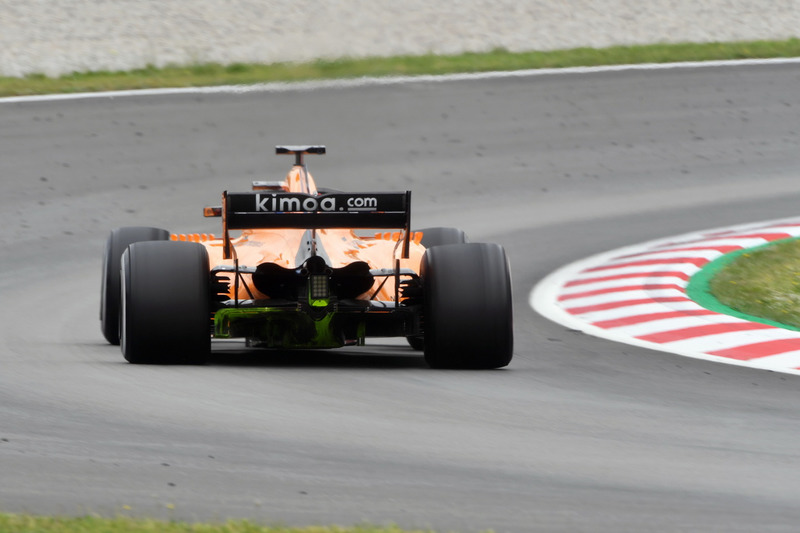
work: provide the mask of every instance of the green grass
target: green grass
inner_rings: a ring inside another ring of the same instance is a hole
[[[791,326],[800,328],[800,240],[788,239],[752,251],[743,253],[720,270],[712,279],[710,283],[711,294],[722,303],[739,312]]]
[[[748,42],[660,44],[637,46],[618,46],[600,49],[586,48],[540,52],[535,51],[515,53],[500,49],[485,53],[469,53],[442,56],[438,55],[404,56],[385,58],[378,57],[355,59],[321,60],[305,63],[247,64],[238,63],[230,65],[206,64],[160,68],[151,67],[121,72],[96,72],[74,73],[56,78],[35,74],[20,78],[0,77],[0,96],[86,92],[171,87],[183,87],[349,78],[376,76],[439,74],[604,65],[757,58],[800,57],[800,39],[794,38],[781,41],[752,41]]]
[[[65,517],[40,517],[28,515],[0,514],[0,533],[7,533],[432,533],[431,530],[404,530],[394,526],[371,526],[367,525],[350,527],[326,526],[316,526],[299,528],[279,526],[263,526],[247,521],[232,521],[216,524],[191,523],[171,521],[145,520],[122,517],[111,519],[89,516],[69,518]]]

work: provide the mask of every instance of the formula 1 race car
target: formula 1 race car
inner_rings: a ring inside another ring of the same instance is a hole
[[[305,164],[305,154],[325,154],[325,146],[277,146],[276,153],[294,155],[295,163],[283,182],[254,182],[251,192],[223,192],[221,206],[205,207],[204,216],[222,218],[222,235],[173,235],[162,229],[147,227],[124,227],[111,231],[104,254],[100,316],[103,335],[112,344],[120,344],[125,359],[131,363],[160,364],[203,364],[210,355],[212,339],[244,338],[248,346],[277,349],[312,349],[364,345],[366,337],[405,337],[414,349],[423,350],[426,362],[433,368],[498,368],[510,364],[513,348],[512,311],[510,272],[505,252],[498,244],[468,243],[463,231],[449,227],[410,231],[410,191],[348,193],[318,189]],[[365,229],[382,230],[364,237]]]

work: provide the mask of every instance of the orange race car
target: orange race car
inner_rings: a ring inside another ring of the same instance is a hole
[[[276,153],[294,155],[295,163],[283,182],[254,182],[252,192],[223,192],[221,206],[205,208],[205,216],[222,217],[222,235],[171,235],[165,230],[147,227],[122,227],[110,232],[104,255],[100,313],[102,332],[109,343],[120,344],[125,359],[132,363],[202,364],[209,357],[212,339],[244,338],[249,346],[282,349],[332,348],[364,344],[367,337],[405,337],[413,348],[423,351],[428,365],[438,368],[496,368],[506,366],[512,358],[513,344],[511,286],[508,261],[501,245],[468,242],[463,232],[453,228],[431,228],[414,232],[410,231],[410,191],[351,193],[318,189],[304,162],[305,154],[325,154],[325,146],[277,146]]]

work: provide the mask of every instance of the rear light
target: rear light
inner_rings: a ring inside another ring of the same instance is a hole
[[[310,285],[309,292],[309,296],[311,300],[317,300],[326,299],[330,297],[329,280],[328,275],[311,275],[309,281]]]

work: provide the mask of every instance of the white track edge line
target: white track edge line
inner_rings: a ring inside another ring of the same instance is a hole
[[[673,349],[661,344],[641,340],[592,325],[572,315],[557,305],[558,290],[578,273],[589,266],[594,265],[610,257],[677,239],[729,229],[736,231],[762,224],[776,224],[792,220],[797,221],[797,217],[784,218],[704,230],[645,242],[593,255],[566,265],[547,275],[534,286],[529,294],[529,306],[538,313],[554,322],[586,334],[620,343],[701,360],[795,375],[800,375],[800,369],[782,368],[765,368],[754,363],[759,360],[744,361],[683,349]]]
[[[354,79],[345,79],[299,82],[280,82],[240,85],[130,90],[64,94],[37,95],[6,97],[0,98],[0,104],[7,103],[42,102],[51,101],[146,96],[205,94],[281,93],[283,92],[393,85],[430,82],[471,81],[510,78],[614,72],[681,69],[736,66],[750,66],[800,64],[800,57],[783,58],[697,61],[666,63],[651,63],[586,67],[551,68],[440,75],[365,77]]]
[[[577,318],[556,306],[552,305],[554,289],[567,278],[564,271],[560,270],[549,275],[539,282],[530,293],[529,304],[535,311],[554,322],[586,334],[624,344],[686,357],[713,362],[796,375],[800,375],[800,369],[780,368],[766,368],[753,364],[749,361],[744,361],[687,350],[670,348],[664,345],[645,341],[623,334],[617,334],[609,330],[591,325]]]

